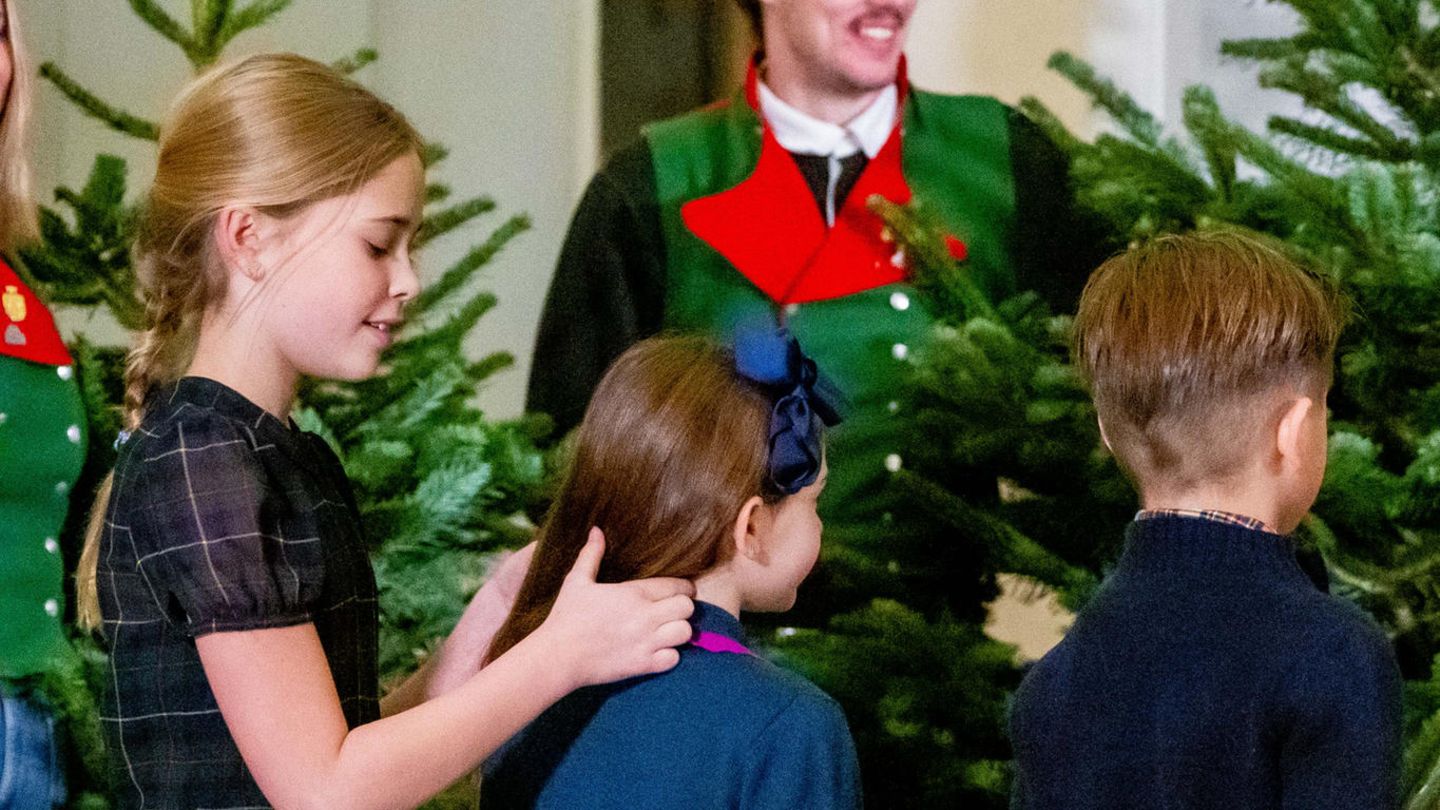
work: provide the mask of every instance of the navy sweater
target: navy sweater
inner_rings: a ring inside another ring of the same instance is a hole
[[[1277,535],[1192,517],[1160,517],[1133,522],[1121,560],[1061,643],[1030,670],[1017,693],[1011,717],[1017,767],[1014,808],[1133,808],[1337,810],[1395,808],[1399,754],[1400,678],[1389,642],[1375,624],[1350,603],[1317,591],[1297,566],[1291,542]]]
[[[667,673],[578,690],[549,709],[484,764],[480,805],[488,810],[523,807],[632,810],[752,808],[759,810],[851,810],[860,806],[858,767],[853,743],[840,707],[812,683],[753,655],[708,651],[689,646],[682,648],[679,665]],[[697,600],[691,622],[697,632],[714,633],[745,644],[739,620],[715,606]]]

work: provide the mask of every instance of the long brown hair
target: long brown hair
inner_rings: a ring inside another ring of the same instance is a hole
[[[31,175],[28,157],[28,132],[31,109],[32,83],[31,70],[26,50],[19,36],[18,14],[14,0],[5,0],[4,12],[5,37],[9,43],[12,63],[11,82],[6,102],[0,109],[0,252],[11,252],[20,245],[39,239],[36,211],[31,195]]]
[[[606,549],[598,579],[610,583],[659,576],[692,578],[729,559],[733,549],[726,541],[741,506],[756,494],[773,504],[782,497],[768,482],[767,440],[772,400],[764,391],[737,373],[732,351],[698,336],[664,337],[639,342],[619,357],[598,385],[578,432],[573,458],[561,489],[538,536],[538,547],[511,613],[495,637],[488,657],[492,661],[534,631],[545,619],[592,526],[605,531]]]
[[[249,206],[280,220],[296,215],[316,202],[352,193],[394,160],[421,151],[422,140],[403,115],[361,85],[318,62],[291,54],[258,54],[200,76],[181,93],[161,131],[159,159],[134,249],[138,280],[145,300],[147,328],[139,335],[127,358],[123,412],[127,431],[139,426],[146,397],[153,388],[177,380],[192,361],[203,313],[226,295],[225,274],[213,249],[214,220],[226,206]],[[95,582],[100,541],[114,473],[100,487],[77,570],[77,623],[94,630],[101,622]]]

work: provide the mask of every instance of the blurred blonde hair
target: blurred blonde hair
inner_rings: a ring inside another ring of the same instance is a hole
[[[14,0],[4,2],[4,22],[12,60],[12,77],[7,100],[0,114],[0,252],[11,252],[20,245],[38,240],[39,234],[35,207],[31,195],[31,175],[28,157],[28,131],[31,112],[32,78],[28,55],[19,35],[18,14]]]
[[[422,140],[402,114],[358,83],[320,63],[292,54],[261,54],[208,71],[183,90],[162,127],[155,178],[144,208],[134,252],[137,278],[145,302],[147,323],[127,357],[122,421],[130,431],[142,422],[144,402],[152,388],[178,380],[193,358],[203,313],[226,294],[225,273],[215,252],[212,234],[217,215],[226,207],[247,206],[278,219],[291,218],[316,202],[352,193],[397,158],[422,151]],[[98,491],[77,573],[77,622],[86,629],[96,629],[101,621],[95,583],[100,542],[113,481],[113,472]]]

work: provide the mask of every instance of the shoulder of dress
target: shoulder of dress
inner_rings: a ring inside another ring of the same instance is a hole
[[[127,453],[133,461],[149,462],[181,451],[210,450],[231,446],[242,452],[254,452],[257,442],[253,427],[234,417],[192,402],[162,402],[152,403],[153,409],[136,429],[129,433],[124,443]]]

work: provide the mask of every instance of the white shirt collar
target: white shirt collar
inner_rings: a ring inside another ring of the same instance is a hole
[[[816,119],[781,100],[764,82],[760,80],[758,87],[761,112],[781,146],[793,153],[846,157],[860,150],[873,159],[885,145],[894,129],[898,107],[898,90],[894,84],[886,87],[868,107],[843,126]]]

